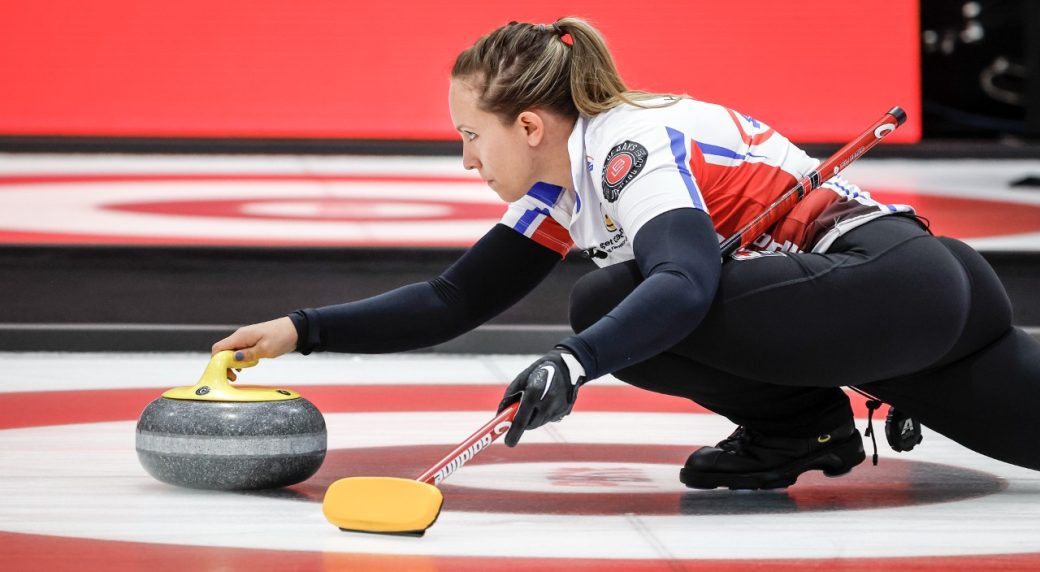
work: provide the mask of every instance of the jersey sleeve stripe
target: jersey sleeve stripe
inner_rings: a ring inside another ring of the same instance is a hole
[[[692,177],[687,159],[686,143],[687,139],[683,133],[672,128],[666,128],[670,141],[670,147],[676,163],[677,168],[691,198],[696,208],[706,211],[705,203],[698,187]]]
[[[522,214],[513,226],[514,230],[529,237],[528,230],[532,223],[534,223],[540,215],[549,216],[549,211],[546,209],[529,209]]]
[[[535,242],[558,253],[561,257],[565,257],[573,244],[569,232],[554,219],[550,217],[546,217],[530,237]]]
[[[572,246],[573,242],[567,229],[550,216],[548,209],[527,209],[512,226],[514,230],[543,246],[558,253],[561,257],[565,256]]]

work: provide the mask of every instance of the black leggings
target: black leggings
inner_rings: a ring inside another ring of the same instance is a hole
[[[719,289],[709,314],[688,337],[666,352],[613,374],[623,381],[648,390],[690,399],[742,425],[781,436],[814,436],[831,430],[851,419],[851,408],[841,386],[856,386],[912,414],[933,429],[990,456],[1040,470],[1040,414],[1040,344],[1011,326],[1011,304],[995,273],[978,253],[957,240],[933,237],[912,218],[891,215],[868,223],[842,236],[826,254],[787,254],[727,262],[723,268]],[[577,282],[571,295],[571,325],[578,333],[607,313],[643,280],[634,261],[593,271]]]

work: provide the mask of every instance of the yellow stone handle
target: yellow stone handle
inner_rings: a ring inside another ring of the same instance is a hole
[[[298,393],[290,390],[277,388],[233,386],[228,380],[227,373],[228,368],[246,368],[256,366],[260,360],[245,362],[235,360],[233,351],[225,350],[214,355],[196,385],[172,388],[161,395],[166,398],[203,401],[244,402],[279,401],[300,398]]]
[[[220,380],[224,383],[229,383],[226,374],[226,370],[232,368],[245,368],[252,367],[258,364],[260,360],[255,360],[247,362],[240,362],[234,358],[235,351],[230,350],[225,350],[213,355],[203,375],[202,379],[207,380]]]

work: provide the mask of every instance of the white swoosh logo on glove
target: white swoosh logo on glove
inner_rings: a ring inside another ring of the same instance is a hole
[[[555,367],[547,364],[539,368],[546,371],[548,376],[543,393],[539,400],[544,399],[555,377]]]

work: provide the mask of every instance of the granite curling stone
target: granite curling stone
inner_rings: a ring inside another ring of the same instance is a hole
[[[301,482],[316,473],[324,460],[327,448],[327,431],[323,416],[315,406],[294,391],[271,388],[248,388],[232,386],[227,380],[227,368],[253,367],[257,362],[236,362],[231,351],[225,351],[214,356],[199,382],[195,386],[173,388],[149,404],[141,415],[136,428],[136,449],[140,463],[150,475],[162,482],[195,489],[238,490],[286,487]]]

